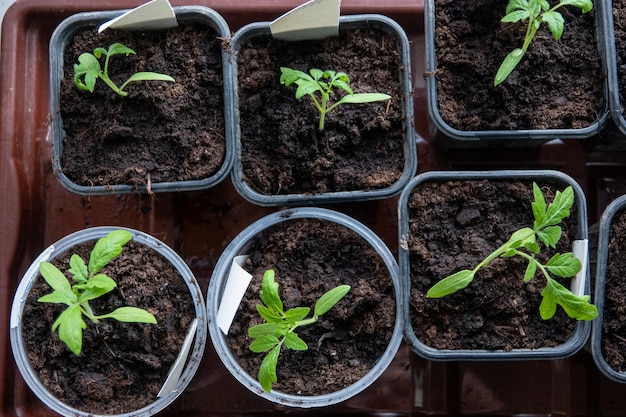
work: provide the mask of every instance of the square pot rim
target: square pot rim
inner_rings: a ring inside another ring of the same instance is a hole
[[[394,20],[386,16],[378,14],[356,14],[339,17],[339,31],[360,28],[364,24],[369,27],[375,27],[384,30],[397,36],[400,43],[400,79],[403,92],[402,103],[404,138],[404,169],[399,179],[389,187],[373,190],[359,190],[318,193],[297,193],[277,195],[267,195],[259,193],[243,179],[244,175],[240,159],[242,149],[241,144],[240,114],[238,93],[239,89],[237,60],[242,43],[250,38],[258,36],[271,36],[270,22],[256,22],[245,25],[235,32],[232,38],[230,60],[233,73],[234,95],[233,99],[235,126],[234,136],[235,148],[235,160],[231,175],[231,179],[237,192],[251,203],[262,206],[275,206],[332,203],[349,201],[372,200],[388,198],[400,193],[404,187],[416,173],[418,164],[416,147],[417,135],[415,129],[413,96],[412,91],[410,45],[404,29]]]
[[[65,135],[60,113],[59,86],[63,76],[63,52],[75,33],[83,28],[100,24],[116,17],[131,9],[92,11],[75,13],[62,20],[56,27],[51,36],[49,47],[50,81],[50,101],[52,156],[52,171],[65,188],[80,195],[100,195],[141,193],[149,191],[145,185],[118,184],[91,186],[79,185],[66,176],[61,165],[61,157]],[[234,160],[234,131],[232,110],[233,92],[233,83],[227,51],[221,47],[224,105],[225,141],[225,153],[223,162],[218,171],[209,177],[197,180],[156,182],[151,184],[151,192],[175,192],[207,189],[216,185],[229,176]],[[211,27],[222,38],[230,38],[230,30],[224,18],[214,10],[205,6],[173,6],[178,23],[200,23]]]
[[[584,128],[570,129],[528,129],[506,130],[472,130],[465,131],[454,128],[444,121],[439,111],[436,80],[434,76],[426,76],[426,96],[428,117],[436,129],[451,139],[467,143],[501,141],[512,144],[523,141],[528,141],[540,143],[554,139],[586,139],[599,133],[604,129],[609,116],[610,82],[604,77],[604,94],[605,100],[604,107],[595,122]],[[435,38],[434,34],[435,22],[435,0],[424,0],[425,67],[425,74],[431,74],[437,70],[435,51]],[[607,51],[604,39],[605,35],[603,31],[607,14],[603,0],[594,0],[595,28],[598,51],[604,73],[610,75],[610,64],[607,64]]]
[[[427,345],[420,341],[412,328],[409,309],[411,283],[409,253],[407,242],[409,234],[408,217],[408,201],[414,189],[419,185],[426,182],[441,182],[453,180],[510,179],[528,180],[541,178],[555,181],[559,181],[572,186],[578,210],[578,222],[576,239],[588,240],[587,209],[585,194],[580,185],[572,178],[563,172],[552,170],[490,170],[486,171],[430,171],[416,176],[403,191],[398,202],[398,243],[400,276],[404,287],[403,291],[405,296],[403,307],[404,340],[412,351],[427,359],[440,361],[455,360],[486,361],[554,359],[561,359],[572,355],[579,351],[586,343],[589,337],[591,329],[591,321],[577,321],[574,332],[568,341],[556,347],[547,347],[535,349],[489,350],[483,349],[471,350],[467,349],[451,350],[437,349]],[[590,280],[588,264],[582,266],[588,269],[582,284],[585,294],[590,294]]]

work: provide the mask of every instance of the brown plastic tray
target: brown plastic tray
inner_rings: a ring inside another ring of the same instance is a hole
[[[225,245],[251,222],[278,208],[261,208],[248,203],[236,193],[229,179],[209,191],[141,196],[136,195],[89,197],[74,195],[61,186],[51,172],[51,152],[49,138],[48,40],[56,24],[69,15],[81,11],[132,8],[141,2],[125,0],[19,0],[7,11],[2,24],[0,61],[0,283],[0,416],[55,416],[28,390],[15,368],[8,340],[9,309],[13,293],[22,273],[42,249],[62,237],[81,228],[100,225],[118,225],[136,228],[162,239],[186,259],[205,292],[214,265]],[[238,384],[222,364],[209,344],[201,366],[190,386],[163,415],[180,416],[227,416],[292,414],[299,415],[417,416],[422,415],[453,416],[459,415],[618,416],[626,413],[626,386],[611,382],[597,371],[589,353],[585,350],[568,359],[556,361],[474,363],[470,362],[441,363],[424,360],[402,346],[391,366],[373,386],[345,403],[323,410],[287,410],[260,399]],[[424,82],[423,0],[343,0],[342,14],[379,13],[392,17],[402,25],[411,40],[416,130],[425,139],[418,142],[419,172],[440,169],[550,168],[564,171],[576,179],[587,193],[591,225],[595,222],[608,203],[626,190],[626,157],[618,152],[594,151],[593,142],[563,141],[528,149],[441,150],[429,142]],[[172,1],[173,5],[197,4],[210,7],[221,13],[233,31],[249,22],[271,20],[299,4],[301,0],[202,0],[198,2]],[[334,205],[333,209],[355,216],[379,234],[395,254],[397,250],[397,198],[381,201]]]

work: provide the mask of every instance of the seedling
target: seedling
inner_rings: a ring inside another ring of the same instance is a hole
[[[391,96],[381,93],[359,93],[355,94],[350,87],[350,83],[348,75],[343,72],[336,72],[331,70],[323,71],[316,69],[310,69],[310,75],[304,72],[285,67],[281,67],[280,83],[289,86],[294,83],[298,86],[295,94],[296,100],[306,95],[310,97],[315,107],[320,112],[319,131],[324,131],[325,119],[326,114],[342,104],[359,104],[389,100]],[[333,104],[330,104],[329,100],[334,88],[342,89],[347,94]]]
[[[122,322],[134,322],[156,324],[156,318],[150,313],[142,309],[134,307],[120,307],[112,312],[102,315],[95,315],[88,302],[112,291],[116,287],[116,283],[108,276],[98,272],[122,251],[122,246],[131,239],[131,234],[124,230],[116,230],[99,239],[91,252],[88,266],[79,255],[73,254],[70,259],[70,271],[76,284],[72,285],[63,273],[55,265],[44,261],[39,264],[40,272],[44,279],[52,287],[53,292],[39,298],[38,302],[48,302],[68,305],[66,309],[62,312],[52,325],[53,332],[58,329],[59,337],[75,355],[80,355],[82,348],[82,331],[87,328],[82,316],[86,316],[96,325],[100,319],[112,318]]]
[[[582,13],[588,13],[593,7],[591,0],[562,0],[552,8],[547,0],[509,0],[506,11],[506,15],[500,21],[512,23],[528,21],[528,24],[522,48],[517,48],[510,52],[501,64],[495,77],[494,86],[498,85],[504,81],[518,64],[521,60],[542,23],[546,23],[554,38],[558,41],[561,37],[564,29],[564,17],[556,10],[564,6],[573,6],[581,9]]]
[[[576,295],[552,278],[551,274],[560,277],[567,278],[572,277],[580,271],[582,267],[581,263],[571,252],[554,255],[546,264],[542,264],[535,256],[540,253],[540,247],[537,239],[547,247],[555,248],[562,234],[562,229],[558,225],[562,220],[570,215],[570,210],[574,201],[574,193],[570,185],[563,192],[557,191],[553,201],[547,208],[543,194],[537,184],[533,182],[533,191],[535,200],[531,205],[534,217],[533,228],[526,227],[514,232],[506,243],[499,247],[472,270],[462,270],[451,275],[440,281],[428,290],[427,297],[438,298],[454,293],[468,286],[473,280],[477,272],[498,257],[506,258],[516,256],[520,256],[528,261],[523,280],[527,282],[534,278],[538,269],[546,280],[546,285],[541,293],[543,298],[539,308],[542,319],[546,320],[552,318],[559,304],[569,316],[578,320],[591,320],[598,316],[597,308],[589,302],[590,297],[586,295],[580,296]]]
[[[124,90],[129,83],[139,81],[161,81],[176,82],[173,78],[164,74],[153,72],[139,72],[134,74],[129,78],[119,87],[110,79],[108,73],[109,61],[112,56],[122,54],[126,55],[135,54],[135,51],[120,43],[113,43],[108,50],[101,47],[96,48],[93,53],[83,53],[78,57],[79,64],[74,64],[74,82],[79,89],[86,90],[93,93],[96,81],[99,78],[109,86],[113,91],[122,96],[126,96],[129,94]],[[99,59],[105,55],[104,68],[102,70]]]
[[[264,305],[256,305],[257,310],[265,322],[261,324],[250,327],[247,334],[254,339],[248,348],[256,353],[267,353],[261,364],[258,374],[258,380],[265,391],[270,392],[272,384],[278,381],[276,370],[281,348],[284,344],[287,348],[298,351],[308,350],[308,345],[294,331],[299,327],[316,323],[320,316],[326,313],[344,297],[350,289],[350,285],[340,285],[323,294],[316,303],[314,308],[313,317],[306,318],[310,312],[310,307],[297,307],[284,311],[283,303],[278,292],[279,284],[274,281],[275,270],[267,270],[263,277],[260,297]]]

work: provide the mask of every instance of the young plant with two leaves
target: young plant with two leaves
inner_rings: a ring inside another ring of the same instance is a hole
[[[564,30],[564,19],[558,9],[565,6],[572,6],[578,8],[584,13],[589,12],[593,7],[592,0],[562,0],[554,6],[551,7],[547,0],[509,0],[506,10],[506,14],[500,21],[510,23],[527,22],[527,28],[523,44],[521,48],[516,48],[507,55],[501,64],[496,74],[494,81],[494,86],[498,85],[506,79],[522,59],[535,36],[542,23],[546,23],[555,40],[560,40]]]
[[[310,75],[304,72],[285,67],[281,67],[281,72],[280,83],[289,86],[295,83],[298,86],[295,94],[296,100],[308,95],[313,104],[320,114],[319,126],[318,127],[319,131],[323,131],[325,127],[325,115],[342,104],[361,104],[391,100],[391,96],[381,93],[354,93],[350,86],[350,81],[348,75],[344,72],[337,72],[330,70],[324,71],[317,69],[312,69],[309,71]],[[331,104],[330,99],[334,89],[342,90],[347,94],[337,101]]]
[[[302,326],[310,325],[318,321],[319,317],[326,313],[336,305],[350,290],[350,285],[340,285],[324,293],[315,304],[312,317],[307,318],[311,310],[309,307],[295,307],[285,311],[284,306],[279,294],[279,285],[275,280],[275,271],[270,269],[264,273],[260,295],[263,304],[255,306],[265,323],[249,327],[248,334],[253,340],[249,347],[254,353],[266,353],[258,373],[258,380],[265,391],[270,392],[273,383],[277,382],[277,364],[282,346],[297,351],[309,350],[307,343],[298,336],[295,331]]]
[[[121,96],[126,96],[129,94],[125,90],[126,86],[131,82],[144,81],[159,81],[176,82],[173,78],[168,75],[154,72],[139,72],[134,74],[130,77],[119,87],[110,79],[108,72],[110,58],[115,55],[126,55],[135,54],[135,51],[120,43],[114,43],[107,49],[100,47],[96,48],[93,53],[82,53],[78,59],[79,63],[74,65],[74,82],[79,89],[93,92],[98,78],[99,78],[114,91]],[[100,60],[101,56],[105,56],[104,67],[101,67]]]
[[[96,315],[88,303],[113,290],[117,285],[114,280],[99,271],[122,252],[123,245],[131,239],[131,234],[125,230],[115,230],[98,240],[90,254],[88,264],[77,254],[71,255],[69,272],[72,276],[73,285],[67,278],[56,266],[48,262],[41,262],[39,266],[40,272],[44,279],[54,291],[39,298],[39,302],[66,304],[66,308],[54,322],[52,328],[53,333],[58,329],[59,337],[75,355],[80,355],[83,343],[82,333],[86,326],[83,316],[87,317],[92,323],[97,324],[100,320],[109,318],[124,322],[133,322],[153,324],[157,323],[156,319],[151,313],[136,307],[120,307],[108,314]]]
[[[539,309],[541,318],[545,320],[553,318],[559,304],[569,316],[578,320],[592,320],[598,316],[597,307],[590,303],[589,295],[575,295],[551,276],[566,278],[574,277],[582,268],[581,262],[571,252],[553,255],[544,265],[536,256],[541,252],[540,243],[554,249],[562,234],[561,221],[570,215],[570,210],[574,202],[574,192],[570,185],[563,192],[557,191],[554,200],[548,206],[538,185],[533,183],[534,201],[531,205],[534,218],[533,228],[525,227],[514,232],[508,240],[472,269],[459,271],[441,280],[428,290],[426,296],[430,298],[439,298],[456,292],[468,286],[473,280],[479,270],[485,267],[497,258],[508,258],[516,256],[523,258],[528,262],[523,278],[524,282],[528,282],[540,273],[546,283],[541,293],[542,299]]]

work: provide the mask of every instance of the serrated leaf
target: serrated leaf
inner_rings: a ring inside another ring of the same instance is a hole
[[[119,54],[129,55],[130,54],[135,54],[135,51],[128,47],[120,43],[114,43],[109,47],[108,52],[107,52],[109,56],[111,56]]]
[[[317,69],[310,69],[309,73],[310,73],[312,78],[314,81],[318,81],[323,78],[326,77],[332,77],[331,73],[333,74],[335,73],[331,71],[329,72],[325,72],[321,70]]]
[[[574,193],[572,187],[568,186],[563,192],[557,190],[554,200],[548,207],[544,222],[539,226],[544,227],[559,224],[562,220],[570,215],[570,210],[574,202]]]
[[[497,86],[503,82],[510,74],[522,59],[524,55],[525,51],[521,48],[517,48],[509,53],[505,58],[501,64],[496,74],[494,81],[494,86]]]
[[[475,272],[470,270],[462,270],[443,279],[430,288],[427,292],[426,296],[429,298],[439,298],[453,293],[468,286],[474,278]]]
[[[127,306],[118,308],[112,312],[104,315],[96,316],[97,319],[101,319],[110,318],[117,320],[121,322],[138,323],[156,324],[157,322],[156,318],[152,314],[147,311],[140,308]]]
[[[280,352],[280,344],[271,350],[263,360],[260,367],[258,374],[258,379],[263,389],[267,392],[271,392],[271,387],[273,383],[277,382],[277,377],[276,370],[278,359]]]
[[[525,272],[523,282],[528,282],[535,276],[537,268],[537,261],[533,258],[531,259],[530,259]]]
[[[589,295],[578,296],[574,294],[562,285],[554,280],[548,279],[547,284],[541,294],[543,297],[540,307],[540,316],[545,320],[552,318],[556,312],[556,308],[557,304],[561,306],[568,315],[573,318],[579,320],[594,320],[598,315],[597,307],[589,303]]]
[[[523,247],[532,253],[537,254],[540,252],[540,248],[538,244],[535,242],[527,242],[527,243],[523,245]]]
[[[510,0],[508,4],[507,3],[506,14],[510,14],[513,10],[520,9],[524,10],[528,8],[529,7],[528,0]]]
[[[560,13],[555,11],[546,12],[541,16],[541,20],[547,24],[552,34],[556,40],[559,40],[562,35],[564,28],[564,18]]]
[[[276,311],[276,312],[283,313],[283,304],[279,294],[279,284],[275,282],[274,278],[275,276],[275,271],[270,269],[265,272],[262,281],[262,287],[260,293],[260,297],[263,302],[267,307]]]
[[[297,351],[303,351],[308,349],[308,346],[305,341],[300,338],[299,336],[292,332],[286,334],[284,341],[285,346],[290,349]]]
[[[518,230],[513,233],[509,239],[506,244],[509,248],[513,249],[530,244],[535,243],[536,239],[535,238],[535,234],[534,230],[526,227]]]
[[[542,10],[546,11],[550,9],[550,5],[548,1],[546,0],[538,0],[537,2],[539,6],[540,6]]]
[[[44,279],[50,286],[54,291],[63,292],[67,292],[72,293],[71,284],[65,276],[57,267],[52,264],[44,261],[39,264],[39,269],[40,273]]]
[[[257,312],[261,315],[260,316],[268,322],[282,322],[283,320],[282,316],[281,316],[274,311],[274,310],[262,305],[256,305]]]
[[[272,334],[266,334],[258,337],[250,344],[249,349],[255,353],[259,353],[266,352],[273,348],[281,342],[277,337]]]
[[[133,237],[127,230],[115,230],[105,236],[97,241],[90,255],[88,269],[90,274],[94,275],[114,258],[122,252],[123,246],[126,243]]]
[[[512,23],[520,21],[523,21],[529,18],[530,15],[527,10],[516,10],[506,14],[501,20],[501,22],[506,23]]]
[[[560,3],[563,5],[572,6],[579,8],[582,12],[582,13],[586,13],[592,10],[593,6],[593,4],[591,0],[564,0]]]
[[[73,254],[70,259],[70,268],[68,272],[72,274],[75,281],[80,282],[86,282],[88,279],[88,274],[87,267],[84,261],[81,257],[76,254]]]
[[[567,253],[554,255],[546,264],[545,267],[551,274],[561,277],[567,278],[571,277],[575,275],[581,270],[582,266],[580,260],[574,257],[572,252]]]
[[[314,81],[309,75],[301,71],[285,67],[280,67],[281,72],[280,83],[286,85],[284,86],[289,86],[295,82],[300,79]]]
[[[296,99],[300,99],[304,96],[313,94],[317,91],[321,91],[321,86],[317,83],[312,81],[310,82],[306,81],[298,82],[298,87],[295,94]]]
[[[82,317],[82,313],[79,305],[76,304],[69,307],[61,313],[57,319],[53,324],[52,329],[53,333],[58,327],[59,337],[75,355],[80,355],[82,348],[82,331],[87,327]]]
[[[296,307],[285,312],[285,320],[291,324],[295,324],[295,322],[302,320],[309,314],[311,309],[308,307]]]
[[[555,248],[562,235],[562,228],[559,226],[549,226],[545,228],[537,231],[537,235],[544,245],[548,247]]]
[[[324,314],[337,304],[349,291],[351,287],[348,285],[340,285],[323,294],[318,300],[315,305],[314,310],[314,316],[320,316]]]
[[[534,218],[534,230],[538,230],[541,224],[543,224],[545,220],[546,211],[547,207],[545,199],[543,194],[539,186],[533,181],[533,190],[534,200],[531,204],[532,209]]]

